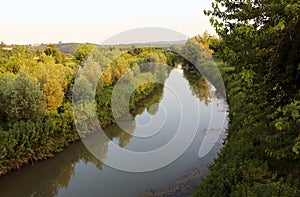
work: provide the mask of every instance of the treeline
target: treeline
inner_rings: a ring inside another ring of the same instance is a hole
[[[0,66],[1,70],[0,79],[1,86],[0,95],[1,104],[0,111],[0,132],[1,138],[0,145],[1,149],[0,170],[1,175],[5,174],[11,170],[20,168],[24,164],[30,163],[53,156],[54,153],[60,151],[68,144],[78,139],[73,121],[71,105],[67,98],[69,94],[73,76],[76,71],[77,65],[71,60],[66,60],[64,55],[53,45],[49,45],[42,51],[28,48],[21,46],[13,46],[11,50],[0,49]]]
[[[99,73],[92,70],[87,78],[89,80],[97,79],[97,74],[101,75],[98,87],[96,93],[96,109],[98,113],[99,121],[103,127],[107,126],[115,122],[111,110],[111,95],[113,87],[120,77],[126,73],[129,78],[135,77],[136,80],[147,78],[152,80],[160,77],[155,66],[149,67],[145,66],[147,62],[158,63],[165,66],[168,62],[168,57],[169,53],[164,50],[150,49],[152,48],[137,49],[126,52],[124,47],[105,47],[98,49],[93,45],[87,44],[79,45],[72,56],[63,54],[55,45],[49,45],[42,51],[37,49],[20,46],[13,46],[13,49],[8,50],[2,47],[0,49],[0,132],[1,139],[0,144],[0,175],[5,174],[12,170],[17,169],[24,165],[53,156],[55,153],[60,151],[70,143],[80,139],[76,129],[73,116],[72,101],[73,89],[77,71],[83,64],[84,60],[89,59],[88,54],[94,50],[93,61],[97,61],[97,57],[108,57],[106,61],[109,61],[109,57],[116,57],[113,62],[106,62],[107,66]],[[147,97],[151,98],[150,93],[159,91],[161,95],[161,87],[154,83],[146,83],[134,92],[131,98],[130,111],[135,115],[142,110],[134,105]],[[122,142],[123,146],[130,140],[130,136],[122,136],[127,142]],[[87,131],[92,131],[91,125],[86,125]],[[168,75],[164,75],[164,80]]]
[[[197,97],[202,99],[203,97],[202,93],[198,92],[201,89],[202,85],[206,83],[205,80],[209,81],[216,89],[216,96],[224,98],[225,96],[225,89],[221,74],[219,70],[218,66],[215,61],[212,57],[213,50],[209,48],[210,44],[219,41],[219,38],[211,35],[207,32],[204,32],[203,35],[198,35],[187,40],[185,44],[181,46],[179,45],[171,46],[170,50],[176,54],[171,59],[176,62],[181,64],[184,71],[184,75],[189,81],[192,86],[192,90],[197,96]]]
[[[72,55],[62,53],[55,45],[48,45],[42,48],[36,47],[13,46],[10,50],[5,49],[3,45],[0,49],[0,129],[1,140],[0,145],[1,158],[0,163],[0,175],[5,174],[26,164],[51,157],[69,144],[79,139],[78,130],[84,135],[93,133],[97,128],[93,120],[97,119],[102,127],[106,127],[120,120],[127,119],[123,115],[129,112],[131,120],[147,108],[151,114],[155,114],[159,108],[149,108],[153,104],[159,102],[163,94],[163,85],[173,67],[179,64],[183,65],[184,75],[191,85],[192,92],[200,99],[204,99],[207,104],[210,100],[209,87],[204,76],[214,83],[218,81],[219,73],[210,56],[212,52],[209,48],[209,43],[217,39],[206,34],[189,39],[187,44],[161,48],[154,47],[114,46],[98,47],[91,44],[83,44],[78,46]],[[115,97],[127,95],[129,99],[129,105],[127,110],[128,101],[119,99],[117,109],[113,112],[112,99],[114,86],[118,86]],[[131,140],[131,135],[122,131],[119,135],[120,146],[124,147]],[[74,121],[74,111],[77,118],[82,124],[76,125]],[[129,133],[134,131],[136,125],[129,125]],[[93,110],[96,109],[97,114],[94,118]],[[222,83],[215,87],[222,87]],[[134,88],[133,92],[127,91]],[[94,103],[89,101],[96,99]],[[221,90],[220,95],[224,95]]]
[[[111,46],[104,53],[102,49],[93,51],[85,62],[84,68],[78,73],[76,80],[76,86],[73,93],[74,109],[77,115],[77,121],[84,122],[84,125],[80,124],[80,130],[84,130],[89,131],[97,128],[91,115],[93,114],[94,104],[92,101],[96,97],[96,108],[99,122],[104,127],[111,124],[116,123],[116,119],[122,119],[123,114],[135,111],[135,105],[142,100],[148,97],[155,89],[159,88],[159,86],[156,82],[163,84],[165,79],[168,77],[169,71],[167,68],[169,51],[152,48],[139,48],[131,50],[126,49],[123,53],[124,48],[119,48],[111,50]],[[113,96],[120,98],[118,101],[115,113],[113,113],[113,107],[111,101]],[[76,59],[81,63],[83,58],[75,54]],[[117,85],[118,89],[116,92],[117,95],[113,95],[113,88]],[[86,51],[86,46],[82,47],[79,47],[79,50]],[[129,107],[126,112],[126,106],[128,106],[129,101]],[[135,89],[132,93],[128,90]],[[128,100],[124,100],[127,96]],[[138,114],[130,114],[134,116]],[[96,93],[93,92],[97,89]]]
[[[222,149],[219,157],[210,168],[211,172],[201,181],[193,196],[299,196],[300,190],[300,152],[300,67],[300,6],[299,1],[278,1],[274,0],[260,1],[239,1],[228,0],[224,1],[214,1],[212,9],[204,12],[211,17],[211,22],[220,37],[220,41],[211,43],[215,58],[221,60],[219,64],[226,86],[228,102],[230,107],[229,114],[230,122],[224,148]]]

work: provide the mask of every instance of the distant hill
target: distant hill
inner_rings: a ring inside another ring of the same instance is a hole
[[[59,43],[61,44],[56,44],[56,47],[59,48],[62,53],[69,54],[73,54],[76,49],[81,43]]]
[[[181,40],[177,41],[164,41],[152,42],[140,43],[136,43],[120,44],[113,44],[113,46],[133,46],[131,45],[138,46],[164,46],[177,45],[181,45],[185,44],[187,40]],[[110,45],[103,45],[106,46],[112,46]]]
[[[107,46],[140,46],[138,47],[147,46],[168,47],[172,45],[182,45],[186,43],[186,40],[181,40],[177,41],[161,41],[157,42],[139,43],[132,43],[124,44],[108,45],[94,44],[99,48]],[[77,47],[81,44],[84,44],[82,43],[59,43],[54,45],[59,48],[62,53],[67,54],[73,54]],[[43,51],[46,47],[49,44],[43,44],[36,46],[26,45],[27,47],[31,47],[31,48]]]

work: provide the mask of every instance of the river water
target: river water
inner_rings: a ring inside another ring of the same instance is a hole
[[[163,146],[172,140],[179,128],[185,128],[187,133],[197,123],[197,132],[191,144],[185,152],[176,160],[163,168],[148,172],[139,173],[125,172],[108,166],[95,158],[87,149],[81,141],[72,144],[53,158],[39,162],[32,166],[27,166],[20,170],[0,178],[0,184],[1,196],[126,196],[160,196],[183,196],[188,195],[192,190],[190,185],[199,181],[208,171],[208,166],[216,157],[222,145],[226,123],[226,111],[227,105],[225,99],[216,96],[214,87],[204,79],[192,79],[180,66],[170,71],[162,89],[155,91],[151,97],[145,100],[134,119],[136,124],[132,132],[133,136],[126,134],[116,125],[112,125],[105,129],[106,135],[116,144],[128,150],[137,151],[151,151]],[[112,153],[109,143],[104,141],[98,149],[108,159]],[[200,113],[195,114],[195,110],[186,111],[181,108],[197,108]],[[142,135],[151,137],[144,138],[138,137]],[[160,131],[153,135],[153,130]],[[199,154],[201,144],[203,149]],[[184,116],[186,121],[181,121]]]

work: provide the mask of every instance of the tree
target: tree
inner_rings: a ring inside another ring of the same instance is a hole
[[[188,39],[188,40],[182,49],[182,51],[183,55],[189,59],[189,61],[196,65],[197,65],[201,64],[208,55],[207,49],[205,49],[203,45],[203,41],[204,39],[200,36],[195,36],[195,37]],[[208,44],[207,42],[206,44]]]
[[[299,67],[300,61],[300,1],[265,0],[215,0],[212,9],[204,12],[211,17],[211,23],[220,37],[220,42],[213,42],[211,46],[215,53],[215,57],[219,58],[225,62],[222,67],[228,95],[230,123],[227,132],[226,146],[222,150],[220,156],[211,168],[211,173],[201,182],[195,195],[202,196],[263,196],[297,196],[299,192],[299,161],[300,157],[299,150],[300,138],[299,133],[300,123],[299,119],[300,99],[300,71]]]
[[[0,117],[1,121],[5,122],[6,121],[7,113],[7,108],[9,100],[7,100],[7,96],[6,93],[9,86],[7,85],[10,84],[13,79],[12,76],[10,76],[6,74],[1,74],[0,77]]]
[[[63,55],[60,50],[61,49],[58,49],[55,45],[51,44],[49,44],[44,51],[44,52],[47,56],[51,56],[55,58],[55,61],[58,65],[58,63],[62,63],[64,58],[63,59]]]
[[[83,61],[85,61],[89,53],[93,51],[95,48],[96,50],[96,46],[92,44],[81,44],[83,45],[79,45],[76,49],[74,53],[74,55],[75,59],[80,63],[78,64],[82,64]]]
[[[32,77],[36,82],[39,86],[41,91],[44,93],[46,101],[46,106],[49,111],[53,111],[57,110],[57,108],[61,106],[64,98],[64,91],[67,86],[67,75],[71,73],[71,70],[67,67],[64,66],[60,64],[55,64],[51,61],[45,64],[41,62],[37,65],[36,70],[32,73]]]
[[[211,16],[211,22],[222,41],[213,47],[217,55],[232,66],[236,66],[237,70],[242,70],[243,68],[250,69],[256,73],[257,77],[264,81],[267,89],[268,94],[266,96],[271,99],[280,92],[271,90],[274,89],[281,90],[280,97],[273,101],[274,105],[279,105],[289,101],[292,96],[299,90],[300,78],[299,72],[300,50],[300,5],[299,1],[290,1],[268,0],[264,1],[250,0],[242,0],[237,2],[233,0],[216,0],[213,4],[213,10],[205,11],[207,15]]]
[[[7,87],[2,94],[6,101],[6,105],[4,108],[6,112],[7,120],[13,122],[24,120],[23,121],[31,120],[35,121],[41,119],[44,113],[44,105],[43,94],[30,78],[27,77],[25,73],[21,72],[15,79],[11,80],[7,83]]]
[[[55,62],[55,61],[54,57],[46,55],[47,54],[43,53],[40,55],[40,57],[39,61],[46,64],[50,63],[54,64]]]
[[[109,64],[107,67],[103,72],[101,78],[102,83],[105,85],[111,85],[112,81],[112,72],[111,67]]]
[[[113,82],[115,82],[124,74],[129,71],[130,71],[130,66],[127,60],[123,57],[118,57],[112,64],[112,76]]]
[[[220,37],[221,41],[213,46],[217,56],[236,68],[236,72],[248,71],[247,78],[245,74],[244,76],[250,83],[257,82],[252,85],[257,87],[256,93],[262,96],[260,102],[264,100],[269,103],[268,107],[263,106],[263,110],[268,114],[276,113],[277,108],[288,104],[300,96],[300,74],[299,70],[300,60],[300,5],[299,1],[287,1],[269,0],[265,1],[247,0],[243,0],[238,2],[231,0],[217,0],[213,5],[213,10],[204,12],[211,17],[211,23],[215,28]]]

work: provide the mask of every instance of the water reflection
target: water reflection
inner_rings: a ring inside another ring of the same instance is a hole
[[[188,64],[185,64],[183,67],[183,72],[185,79],[187,79],[189,81],[189,85],[192,92],[200,101],[204,101],[205,105],[208,105],[211,100],[211,97],[214,96],[211,91],[212,87],[213,88],[211,84],[205,79],[195,67]]]
[[[75,165],[81,161],[85,163],[91,163],[95,166],[100,170],[102,170],[102,164],[96,159],[92,156],[81,142],[78,142],[66,148],[65,152],[57,154],[55,157],[44,161],[42,161],[35,165],[26,167],[25,168],[6,176],[0,178],[0,186],[1,196],[54,196],[58,195],[58,191],[63,188],[67,188],[71,180],[75,174]]]
[[[204,173],[206,172],[206,167],[213,159],[216,155],[220,147],[220,144],[215,145],[213,149],[207,157],[201,159],[197,157],[198,150],[201,143],[206,132],[201,132],[208,128],[210,113],[219,114],[221,121],[224,116],[224,112],[219,111],[227,105],[223,100],[215,97],[211,90],[211,85],[192,68],[184,65],[182,69],[179,65],[175,70],[181,74],[187,82],[187,86],[184,88],[189,88],[191,93],[188,96],[199,100],[201,111],[206,115],[201,117],[199,130],[195,140],[190,148],[185,152],[183,156],[170,165],[162,169],[150,173],[138,174],[132,174],[118,171],[110,168],[104,165],[91,154],[85,147],[82,142],[77,142],[66,148],[64,152],[57,154],[54,158],[43,161],[33,166],[29,166],[8,176],[1,177],[0,182],[0,186],[1,196],[68,196],[85,195],[88,191],[89,196],[115,196],[113,195],[133,196],[147,189],[161,189],[172,186],[172,183],[190,169],[201,166]],[[116,125],[111,125],[105,129],[105,133],[109,138],[120,146],[129,149],[147,150],[164,143],[172,137],[172,126],[176,127],[176,117],[166,130],[170,131],[167,136],[159,136],[149,144],[138,143],[136,139],[131,134],[138,132],[136,122],[146,124],[147,120],[143,116],[153,118],[160,114],[161,108],[160,104],[165,98],[165,102],[171,102],[163,85],[157,85],[152,93],[144,99],[136,104],[130,111],[135,121],[128,121],[126,133]],[[102,138],[96,138],[92,135],[86,137],[98,157],[105,159],[109,153],[108,141],[94,141]],[[215,128],[220,127],[220,125],[215,125]],[[123,124],[126,125],[126,119]]]

